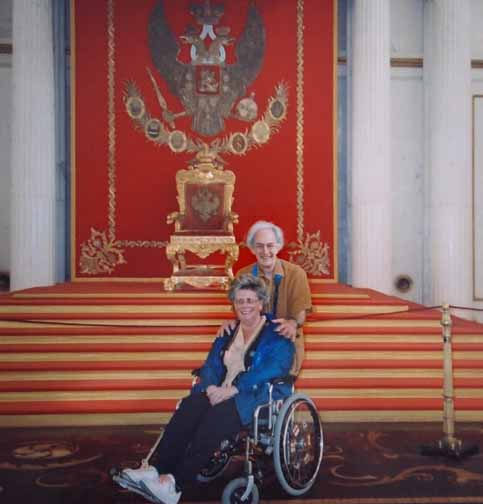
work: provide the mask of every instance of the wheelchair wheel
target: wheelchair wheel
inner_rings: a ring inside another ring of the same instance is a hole
[[[284,403],[278,415],[274,430],[274,466],[277,477],[282,487],[289,495],[300,496],[309,491],[316,479],[323,456],[323,432],[318,412],[312,400],[304,394],[296,393],[288,398]]]
[[[203,483],[207,483],[212,481],[222,475],[228,466],[231,460],[230,454],[225,452],[221,452],[214,455],[210,460],[206,467],[203,468],[197,476],[197,481]]]
[[[222,495],[221,504],[259,504],[259,493],[258,488],[254,483],[252,490],[247,499],[242,501],[241,499],[247,487],[247,478],[243,477],[239,477],[229,482],[226,486],[224,490]]]

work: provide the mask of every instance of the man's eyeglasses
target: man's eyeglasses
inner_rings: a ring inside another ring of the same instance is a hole
[[[247,299],[239,298],[241,299],[236,299],[234,300],[234,304],[238,306],[245,305],[245,304],[251,306],[251,305],[255,305],[258,301],[259,302],[258,298],[245,298]]]
[[[273,243],[266,243],[268,244],[260,243],[256,243],[255,246],[256,251],[259,252],[263,252],[265,249],[271,252],[275,251],[277,248],[277,244]]]

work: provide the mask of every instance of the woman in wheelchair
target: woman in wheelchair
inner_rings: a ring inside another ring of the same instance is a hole
[[[251,424],[256,407],[269,402],[269,382],[274,378],[286,376],[290,370],[294,355],[294,344],[288,339],[281,336],[274,330],[276,325],[261,312],[268,295],[263,281],[251,275],[244,275],[234,281],[228,293],[239,322],[233,330],[228,330],[220,337],[215,339],[204,365],[200,368],[198,381],[193,387],[190,394],[182,400],[167,426],[163,436],[149,461],[137,469],[124,469],[113,478],[122,486],[138,493],[155,503],[176,504],[185,488],[195,483],[199,473],[208,463],[222,441],[233,437],[244,427]],[[279,383],[270,392],[271,398],[276,399],[287,397],[292,393],[292,386],[288,383]]]

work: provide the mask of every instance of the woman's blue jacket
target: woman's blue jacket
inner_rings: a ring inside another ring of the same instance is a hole
[[[274,331],[276,325],[268,318],[258,336],[248,349],[245,355],[245,371],[240,373],[232,383],[240,392],[233,397],[243,426],[252,423],[253,414],[257,406],[268,402],[268,382],[273,379],[287,376],[291,368],[295,349],[294,344],[288,339]],[[205,362],[199,371],[199,382],[193,387],[192,392],[204,392],[209,385],[221,386],[227,372],[223,360],[224,354],[233,338],[236,332],[236,328],[231,331],[226,331],[221,337],[216,338]],[[284,398],[291,394],[291,384],[274,385],[273,394],[274,399]]]

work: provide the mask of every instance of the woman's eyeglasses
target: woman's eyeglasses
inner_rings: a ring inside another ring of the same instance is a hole
[[[245,305],[245,304],[251,306],[251,305],[255,305],[258,301],[259,302],[258,298],[250,298],[242,299],[244,298],[234,299],[234,304],[238,306]]]

